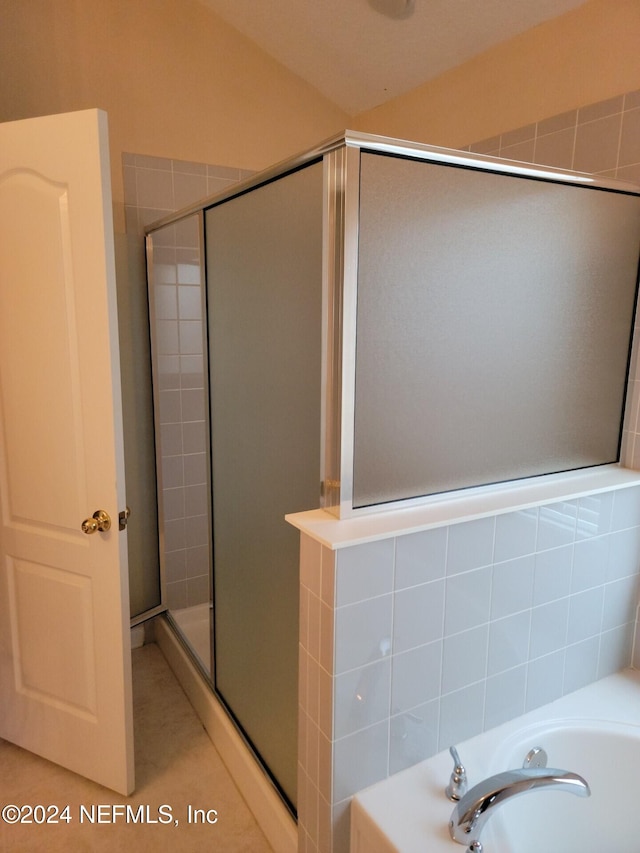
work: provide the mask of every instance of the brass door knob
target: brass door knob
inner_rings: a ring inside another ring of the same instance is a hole
[[[109,530],[111,526],[111,519],[107,512],[99,510],[94,513],[92,517],[84,520],[81,526],[83,532],[88,535],[94,534],[96,531],[105,532]]]

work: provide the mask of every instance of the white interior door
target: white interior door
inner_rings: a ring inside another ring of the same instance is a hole
[[[118,514],[126,507],[111,201],[106,114],[94,110],[0,124],[0,588],[0,736],[125,795],[134,789],[133,740],[126,530],[119,533]],[[82,523],[100,509],[111,517],[110,530],[83,533]]]

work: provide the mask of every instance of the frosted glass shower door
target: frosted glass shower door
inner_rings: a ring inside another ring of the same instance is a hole
[[[318,162],[214,206],[205,212],[209,336],[214,569],[215,688],[291,804],[295,806],[297,762],[298,535],[283,519],[286,513],[316,508],[319,502],[320,454],[322,231],[322,163]]]

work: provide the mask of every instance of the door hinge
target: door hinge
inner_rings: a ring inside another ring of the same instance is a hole
[[[126,529],[131,512],[130,508],[127,506],[124,511],[119,512],[119,531],[122,531]]]

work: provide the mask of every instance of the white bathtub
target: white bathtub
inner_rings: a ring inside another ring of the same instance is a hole
[[[534,791],[506,802],[489,819],[480,837],[485,853],[640,853],[640,826],[633,820],[640,809],[640,672],[625,670],[456,746],[467,771],[470,788],[492,774],[522,766],[525,755],[534,746],[542,746],[548,754],[548,766],[581,774],[591,786],[591,798],[581,798],[559,791]],[[356,795],[351,806],[351,853],[464,853],[466,847],[452,841],[447,827],[454,805],[443,795],[453,764],[447,750]]]

